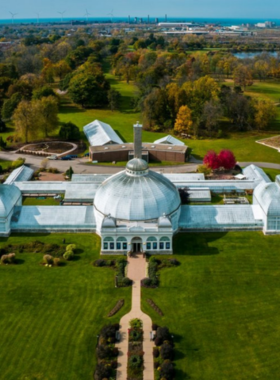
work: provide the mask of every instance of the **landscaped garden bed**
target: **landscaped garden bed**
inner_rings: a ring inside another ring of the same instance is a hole
[[[113,325],[107,325],[103,327],[98,338],[98,342],[96,350],[97,364],[94,373],[94,380],[99,380],[110,379],[111,380],[116,379],[116,369],[118,365],[117,360],[118,352],[118,348],[115,347],[116,337],[118,333],[119,329],[119,324],[117,323]]]
[[[117,287],[127,287],[132,285],[132,281],[127,277],[126,276],[126,272],[127,260],[124,258],[120,258],[115,260],[105,259],[97,259],[93,264],[94,266],[99,267],[109,267],[115,270],[116,270],[115,285]]]
[[[170,333],[168,327],[160,327],[156,325],[153,325],[153,329],[156,333],[155,338],[155,345],[153,353],[154,359],[155,376],[155,380],[159,380],[163,379],[168,380],[175,380],[175,368],[173,363],[174,355],[174,347],[173,338]]]
[[[2,264],[16,264],[21,262],[20,255],[21,254],[26,252],[35,254],[40,253],[44,255],[41,261],[39,262],[40,264],[48,267],[65,265],[66,261],[73,260],[75,256],[74,255],[77,249],[75,244],[62,245],[56,244],[48,244],[38,241],[34,241],[29,243],[23,244],[10,244],[3,246],[0,250],[0,256]]]
[[[129,338],[128,364],[127,369],[127,380],[142,380],[143,378],[144,361],[143,342],[143,338],[142,321],[136,318],[130,321]]]
[[[154,288],[158,287],[159,283],[159,276],[158,272],[160,269],[174,267],[178,266],[180,264],[179,261],[173,258],[161,259],[157,258],[154,256],[150,256],[147,254],[148,259],[149,257],[148,268],[148,278],[141,280],[141,286],[144,287],[150,288]]]

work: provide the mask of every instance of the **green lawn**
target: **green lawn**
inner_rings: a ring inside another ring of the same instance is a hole
[[[156,289],[143,289],[142,298],[143,309],[160,325],[168,326],[175,337],[176,347],[176,361],[177,373],[176,380],[250,380],[257,379],[274,380],[279,378],[280,305],[279,301],[280,293],[280,259],[279,250],[280,236],[265,237],[261,232],[233,232],[229,233],[178,234],[175,239],[174,255],[181,263],[180,267],[161,270],[160,275],[160,287]],[[146,302],[146,298],[152,298],[164,313],[164,317],[159,317]]]
[[[237,161],[242,162],[265,162],[280,163],[280,156],[277,150],[256,143],[257,140],[268,137],[270,135],[265,135],[261,136],[256,133],[238,133],[234,134],[231,134],[230,137],[221,139],[213,139],[195,140],[193,139],[185,141],[186,145],[190,146],[192,149],[192,153],[196,158],[202,159],[208,150],[214,150],[219,151],[222,149],[228,149],[232,150],[236,157]]]
[[[12,162],[10,161],[4,160],[0,160],[0,164],[3,170],[5,170],[9,168],[10,168]]]
[[[114,284],[114,270],[107,268],[95,268],[90,264],[99,256],[100,238],[93,234],[67,234],[35,235],[15,235],[8,239],[0,238],[0,247],[9,244],[21,244],[36,240],[44,242],[62,244],[62,239],[66,237],[66,243],[76,243],[80,251],[75,260],[63,267],[47,268],[39,264],[43,255],[39,253],[27,254],[18,254],[21,264],[10,266],[0,266],[0,286],[2,290],[0,294],[0,325],[1,347],[0,353],[1,373],[0,378],[4,380],[90,380],[95,366],[95,351],[97,336],[102,326],[110,321],[117,322],[130,308],[130,300],[131,288],[115,289]],[[125,307],[115,316],[109,320],[106,316],[120,298],[125,298]]]
[[[25,206],[42,205],[50,206],[53,205],[58,205],[60,204],[60,200],[55,199],[51,197],[50,198],[40,199],[36,197],[24,197],[23,200],[22,204]]]
[[[265,172],[270,178],[273,182],[275,181],[275,177],[280,174],[280,170],[276,169],[271,169],[263,168],[263,169]]]

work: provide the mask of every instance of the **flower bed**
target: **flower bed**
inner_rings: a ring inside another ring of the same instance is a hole
[[[153,329],[156,331],[155,343],[156,347],[154,347],[153,355],[154,357],[154,365],[156,377],[156,380],[162,379],[169,380],[175,380],[175,368],[173,363],[174,355],[174,347],[173,338],[170,333],[168,327],[161,327],[154,325]]]
[[[143,338],[142,321],[138,319],[134,319],[130,321],[129,338],[128,364],[127,369],[127,380],[142,380],[143,378],[144,360],[143,355],[144,357],[143,346]]]
[[[118,352],[118,348],[115,347],[116,335],[119,329],[119,324],[112,325],[107,325],[102,328],[98,341],[98,344],[96,348],[97,364],[94,373],[94,380],[102,380],[106,378],[111,379],[116,379],[116,370],[118,365],[117,360]]]

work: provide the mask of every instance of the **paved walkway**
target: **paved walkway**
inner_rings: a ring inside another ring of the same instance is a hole
[[[120,331],[121,337],[120,342],[116,345],[119,349],[117,376],[117,380],[127,380],[127,367],[128,337],[129,321],[134,318],[138,318],[142,320],[143,324],[143,340],[144,362],[144,371],[143,380],[154,380],[153,351],[154,342],[150,340],[150,333],[152,329],[152,321],[150,317],[142,312],[141,307],[141,281],[146,275],[146,259],[142,258],[142,254],[134,257],[128,258],[128,271],[127,276],[133,280],[132,293],[132,307],[130,312],[124,316],[122,318],[120,322]]]
[[[76,175],[77,174],[89,174],[93,173],[100,174],[114,174],[124,169],[124,167],[113,166],[91,165],[87,164],[89,158],[79,158],[74,160],[68,161],[63,161],[59,160],[50,162],[50,167],[56,167],[59,171],[65,172],[71,165]],[[190,161],[183,165],[165,166],[160,166],[158,167],[154,166],[150,168],[151,170],[158,171],[162,173],[184,173],[195,172],[198,165],[203,162],[192,157],[191,157]],[[14,160],[20,157],[24,157],[26,160],[26,164],[35,170],[41,167],[41,162],[44,157],[35,156],[19,154],[13,152],[1,151],[0,154],[0,159],[5,160]],[[238,162],[239,165],[243,167],[253,164],[257,166],[265,168],[280,169],[280,164],[275,163],[259,162],[255,162]],[[279,163],[280,161],[280,155],[279,157]]]

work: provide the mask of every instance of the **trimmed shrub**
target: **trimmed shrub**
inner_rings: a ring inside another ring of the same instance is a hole
[[[117,330],[115,325],[105,325],[102,329],[100,335],[106,339],[106,340],[111,339],[115,339],[115,335]]]
[[[56,266],[60,266],[61,265],[61,261],[60,258],[54,258],[53,261],[53,265]]]
[[[15,253],[9,253],[11,254],[6,254],[2,255],[1,260],[2,263],[5,264],[14,264],[16,260],[16,256]]]
[[[72,251],[74,253],[76,249],[77,249],[76,244],[69,244],[68,246],[67,244],[66,251]]]
[[[45,264],[52,265],[53,263],[53,256],[49,255],[44,255],[43,258],[43,263]]]
[[[159,349],[156,347],[154,347],[153,350],[153,356],[154,358],[158,358],[159,356]]]
[[[160,369],[160,374],[161,378],[165,378],[167,380],[173,380],[175,373],[174,366],[170,360],[166,360],[161,364]]]
[[[167,340],[167,341],[171,341],[172,339],[171,335],[168,328],[166,327],[158,327],[156,334],[156,337],[161,339],[162,341],[163,342]]]
[[[157,331],[157,330],[159,326],[157,324],[153,323],[152,325],[152,329],[153,331]]]
[[[152,280],[149,278],[145,278],[141,281],[141,285],[144,287],[150,287],[152,284]]]
[[[106,265],[106,261],[103,259],[96,259],[98,260],[94,261],[94,266],[99,267],[107,266]]]
[[[128,362],[128,366],[131,368],[140,368],[142,366],[143,362],[143,357],[138,355],[132,355],[131,357],[130,355]]]
[[[68,261],[72,259],[73,259],[74,255],[73,251],[71,250],[67,250],[63,255],[64,259]]]
[[[142,340],[143,333],[142,330],[138,329],[134,329],[129,331],[129,342],[141,342]]]
[[[128,287],[126,286],[131,286],[132,284],[132,280],[127,277],[124,277],[122,281],[123,286]]]
[[[163,343],[160,349],[160,354],[163,360],[164,358],[164,360],[168,359],[172,360],[174,355],[174,350],[171,344],[167,343]]]
[[[104,380],[105,378],[109,378],[111,373],[111,369],[110,366],[106,365],[108,364],[106,363],[101,362],[97,364],[94,377],[95,377],[96,380]]]
[[[130,320],[129,324],[131,328],[136,329],[141,329],[143,325],[142,321],[140,319],[136,318],[135,318],[131,320]]]

